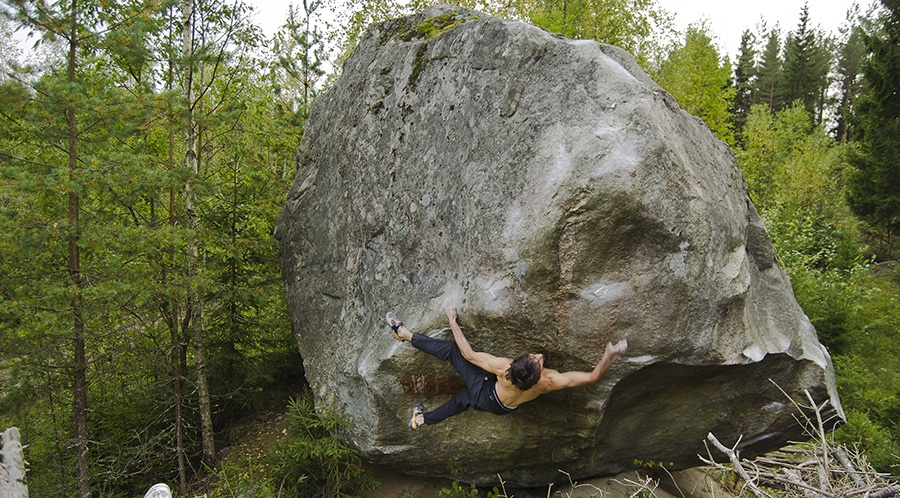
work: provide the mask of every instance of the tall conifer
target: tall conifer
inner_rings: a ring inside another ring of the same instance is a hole
[[[897,146],[897,138],[900,134],[900,33],[900,0],[880,0],[884,10],[876,23],[875,30],[864,37],[869,56],[863,66],[863,93],[856,101],[857,120],[861,151],[850,158],[855,169],[848,182],[848,201],[853,211],[870,224],[889,236],[897,232],[900,227],[900,150]]]
[[[734,71],[734,87],[735,91],[731,109],[736,143],[741,145],[743,129],[750,111],[751,106],[755,103],[755,85],[757,77],[757,65],[755,43],[755,37],[750,30],[745,30],[742,35],[737,64]]]
[[[778,102],[776,98],[782,85],[782,77],[783,63],[780,53],[782,48],[777,27],[768,31],[765,35],[766,43],[758,70],[754,94],[757,96],[757,102],[766,105],[772,114],[777,110]]]
[[[842,38],[839,44],[835,69],[840,89],[835,116],[837,124],[835,130],[835,135],[838,140],[844,142],[850,141],[854,136],[850,123],[852,115],[852,102],[859,94],[862,87],[862,66],[866,53],[864,38],[864,20],[859,12],[859,8],[857,4],[847,13],[847,21],[840,29]]]
[[[831,53],[830,40],[821,33],[810,26],[808,4],[801,9],[800,19],[796,30],[788,36],[784,49],[784,60],[783,83],[777,96],[777,110],[791,106],[794,101],[800,101],[816,123],[821,123],[823,119],[826,92],[829,85],[828,77],[831,65]]]

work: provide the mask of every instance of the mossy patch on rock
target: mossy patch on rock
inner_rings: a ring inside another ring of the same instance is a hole
[[[423,40],[428,41],[441,34],[449,31],[461,25],[467,21],[478,19],[478,16],[463,16],[456,12],[452,12],[429,18],[422,22],[417,24],[410,18],[406,18],[385,23],[384,30],[380,41],[397,40],[406,42]]]

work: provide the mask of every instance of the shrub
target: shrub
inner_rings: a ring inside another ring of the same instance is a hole
[[[777,208],[764,213],[763,218],[770,233],[780,261],[790,276],[796,298],[816,328],[821,342],[834,354],[844,353],[853,334],[860,326],[860,313],[863,302],[872,293],[866,288],[865,280],[869,272],[869,263],[862,259],[860,249],[846,230],[835,226],[817,215],[808,213],[784,212]]]
[[[327,409],[316,411],[309,397],[291,400],[287,416],[290,423],[289,439],[276,448],[268,469],[268,475],[282,496],[294,496],[330,498],[354,496],[364,491],[375,489],[379,484],[371,475],[361,467],[361,460],[338,436],[338,431],[349,424],[342,415]]]

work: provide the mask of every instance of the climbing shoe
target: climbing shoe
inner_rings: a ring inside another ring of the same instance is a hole
[[[409,420],[408,425],[409,428],[415,430],[420,426],[425,424],[419,424],[416,420],[419,415],[423,414],[424,410],[424,406],[421,404],[416,404],[413,408],[413,414],[411,419]]]
[[[404,339],[399,335],[398,330],[400,326],[404,325],[403,322],[399,321],[393,313],[394,312],[388,312],[386,315],[386,319],[387,323],[392,330],[393,334],[398,341],[403,341]]]

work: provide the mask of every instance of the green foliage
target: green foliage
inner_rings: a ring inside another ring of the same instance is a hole
[[[765,213],[764,220],[782,263],[789,274],[796,298],[816,328],[821,341],[834,355],[846,351],[854,330],[860,325],[861,301],[868,294],[863,284],[869,270],[859,255],[852,237],[820,217],[814,216],[807,212],[796,216],[787,216],[775,209]]]
[[[834,362],[837,373],[838,383],[847,417],[847,424],[838,430],[835,435],[837,441],[842,444],[857,447],[866,454],[869,461],[879,471],[893,473],[896,477],[900,472],[895,466],[897,453],[900,449],[900,426],[896,423],[900,410],[900,401],[897,393],[900,393],[900,377],[895,370],[887,370],[897,365],[884,365],[883,360],[887,357],[879,352],[873,352],[867,358],[857,353],[835,357]],[[889,353],[897,348],[889,344],[881,344],[888,347]],[[872,336],[860,338],[868,343]],[[862,350],[871,349],[865,345]]]
[[[797,104],[772,116],[765,106],[754,106],[746,123],[744,146],[737,154],[738,161],[749,187],[751,197],[762,215],[780,260],[790,276],[797,299],[816,327],[824,344],[837,354],[845,349],[850,333],[858,324],[859,303],[865,293],[860,283],[868,270],[857,243],[855,224],[840,193],[845,167],[841,147],[825,133],[821,126],[814,126],[809,115],[801,105]]]
[[[454,480],[451,484],[451,488],[442,488],[439,492],[439,496],[447,496],[451,498],[479,498],[479,491],[474,485],[467,487],[462,486],[458,481]]]
[[[745,125],[743,146],[736,154],[753,199],[765,222],[780,261],[790,277],[797,300],[816,328],[820,339],[833,355],[839,391],[848,421],[835,435],[840,443],[861,448],[875,468],[883,472],[898,472],[892,466],[900,438],[900,427],[896,424],[900,411],[897,395],[900,390],[899,364],[900,352],[894,337],[900,323],[897,302],[897,283],[889,277],[876,278],[871,275],[871,262],[863,257],[867,247],[860,245],[860,235],[843,197],[847,146],[839,144],[825,133],[821,126],[814,126],[807,110],[799,103],[772,115],[765,104],[753,107]]]
[[[761,213],[770,209],[777,209],[789,217],[795,217],[798,212],[829,221],[841,229],[847,229],[852,223],[850,213],[840,193],[847,166],[844,156],[846,148],[840,146],[819,126],[815,126],[801,105],[797,104],[773,115],[769,114],[765,105],[757,105],[752,108],[745,127],[743,147],[736,152],[739,165],[749,187],[751,197]]]
[[[854,5],[848,13],[847,23],[840,28],[841,37],[836,56],[835,70],[840,88],[838,107],[836,111],[836,122],[835,135],[837,139],[843,142],[847,142],[856,135],[851,122],[853,115],[853,101],[859,97],[862,87],[862,68],[863,62],[867,55],[864,40],[864,33],[871,21],[860,13],[858,3]]]
[[[900,371],[897,367],[897,359],[900,355],[900,346],[894,336],[900,325],[900,315],[897,311],[900,300],[900,287],[894,276],[871,276],[863,283],[868,290],[860,310],[861,322],[850,337],[852,346],[847,353],[848,357],[837,364],[841,370],[845,402],[869,413],[873,420],[890,427],[900,416],[900,403],[896,400],[900,392]]]
[[[732,68],[727,58],[720,56],[705,25],[692,25],[687,30],[684,43],[676,45],[662,63],[655,78],[658,83],[676,98],[685,110],[701,118],[719,138],[729,144],[733,144],[734,140],[729,109],[734,98],[735,90],[731,83]]]
[[[302,4],[303,10],[299,11],[291,4],[286,21],[274,36],[272,42],[272,51],[274,58],[270,65],[269,74],[271,89],[276,99],[276,119],[285,132],[294,134],[294,141],[289,144],[294,150],[298,146],[303,124],[308,116],[311,103],[319,90],[318,86],[325,72],[322,66],[327,62],[324,34],[313,23],[322,4],[321,0],[304,0]]]
[[[369,24],[433,4],[432,0],[402,3],[394,0],[308,1],[292,12],[268,51],[244,4],[196,1],[196,51],[183,59],[176,1],[80,2],[75,80],[70,82],[58,47],[43,66],[12,80],[0,74],[0,260],[0,426],[18,425],[26,438],[30,488],[34,496],[75,496],[72,400],[72,295],[82,298],[89,401],[88,435],[94,495],[137,496],[151,481],[176,479],[173,356],[178,360],[186,393],[195,390],[194,355],[184,342],[186,289],[196,282],[205,299],[204,335],[217,429],[221,434],[252,412],[265,410],[302,380],[302,368],[287,317],[272,231],[274,218],[292,178],[303,126],[332,58],[325,47],[339,47],[345,56]],[[730,122],[740,134],[739,164],[801,304],[834,356],[840,390],[849,419],[837,438],[864,448],[879,469],[889,471],[900,440],[900,367],[895,335],[900,326],[896,279],[871,277],[851,211],[887,235],[897,230],[898,58],[898,2],[885,0],[882,16],[851,25],[837,50],[830,50],[827,35],[810,30],[805,9],[796,30],[787,36],[764,28],[742,46],[731,90],[728,60],[718,54],[704,26],[694,27],[663,57],[660,39],[671,32],[671,18],[652,0],[513,1],[461,0],[456,3],[502,17],[530,21],[568,37],[593,39],[625,47],[653,70],[680,102],[728,142]],[[307,399],[292,404],[292,437],[267,464],[277,471],[268,479],[261,478],[259,456],[227,463],[217,473],[233,494],[276,494],[282,485],[326,496],[358,493],[372,485],[353,453],[336,438],[344,422],[332,412],[315,413]],[[4,2],[1,9],[39,33],[48,49],[67,38],[67,3],[48,3],[61,12],[36,11],[34,2]],[[197,399],[183,399],[184,455],[195,468],[201,451]],[[821,77],[829,52],[838,52],[842,103],[829,114]],[[184,112],[193,108],[199,141],[199,173],[184,168]],[[68,273],[69,235],[76,235],[84,281],[73,287]],[[199,226],[187,229],[184,184],[196,186]],[[187,240],[198,240],[203,266],[196,277],[187,276]],[[0,71],[19,71],[17,48],[0,42]],[[193,64],[195,102],[186,102],[179,89],[187,64]],[[838,140],[862,140],[838,145],[819,124],[825,114],[838,116]],[[66,107],[76,110],[76,150],[70,148]],[[454,482],[444,495],[477,496],[478,490]],[[80,201],[76,223],[69,218],[70,193]],[[860,88],[858,73],[864,60],[865,84]],[[318,13],[340,12],[333,21]],[[3,17],[0,32],[10,31]],[[263,62],[256,54],[273,54]]]
[[[449,2],[439,2],[435,0],[416,0],[412,2],[399,2],[395,0],[352,0],[343,8],[339,10],[350,14],[339,14],[337,23],[346,27],[337,45],[343,47],[341,59],[347,55],[358,40],[364,29],[371,23],[410,13],[438,3],[447,3],[480,10],[497,17],[525,21],[566,37],[576,39],[589,39],[622,47],[634,55],[640,63],[647,65],[658,58],[662,50],[663,40],[673,32],[671,15],[659,6],[656,0],[525,0],[502,1],[492,0],[453,0]]]
[[[85,18],[101,17],[111,28],[81,42],[73,85],[57,60],[29,79],[0,83],[0,227],[6,236],[0,239],[0,351],[5,365],[0,400],[0,426],[20,426],[26,440],[30,491],[37,496],[74,496],[75,492],[71,374],[73,363],[71,297],[76,290],[82,295],[89,405],[87,434],[93,493],[104,496],[137,496],[157,480],[177,481],[173,354],[180,366],[185,393],[194,385],[194,358],[184,341],[187,239],[200,240],[205,268],[193,281],[200,283],[209,309],[205,322],[208,360],[221,433],[238,418],[272,406],[273,400],[302,383],[302,368],[287,317],[273,236],[274,218],[290,182],[302,118],[289,139],[281,136],[271,88],[257,71],[262,64],[251,55],[262,45],[257,29],[247,24],[247,5],[196,1],[197,50],[190,62],[178,58],[180,38],[171,34],[181,15],[170,2],[107,2],[102,13],[95,3],[81,2]],[[201,170],[199,177],[184,169],[183,119],[184,103],[175,89],[184,62],[195,64],[196,110]],[[182,447],[189,467],[197,468],[200,435],[196,399],[184,396],[181,408]],[[69,234],[76,233],[84,285],[74,290],[67,269]],[[185,229],[184,186],[189,178],[194,186],[201,223],[195,231]],[[70,166],[66,102],[76,105],[77,161],[74,171]],[[69,222],[69,193],[78,194],[78,224]]]
[[[756,71],[755,88],[753,92],[755,96],[754,102],[763,105],[770,112],[774,112],[780,105],[776,98],[780,94],[783,66],[783,61],[781,57],[781,41],[779,33],[775,28],[760,34],[765,41],[765,45],[762,51],[762,56]]]
[[[223,497],[260,496],[264,497],[281,496],[273,481],[265,478],[265,464],[260,462],[254,455],[234,457],[233,452],[221,465],[215,474],[217,485],[208,495],[214,498]]]
[[[671,29],[671,17],[653,0],[539,0],[532,2],[521,1],[515,3],[521,17],[552,32],[574,39],[590,39],[618,46],[632,53],[641,61],[645,62],[659,51],[659,47],[656,43],[658,34]]]
[[[735,143],[739,145],[743,144],[742,133],[752,106],[755,100],[754,83],[757,76],[755,40],[755,35],[749,30],[745,30],[741,38],[741,43],[734,73],[734,95],[731,110],[735,136]]]
[[[784,66],[782,74],[782,83],[779,88],[777,109],[782,109],[792,105],[796,102],[801,102],[804,109],[816,123],[822,123],[825,106],[825,96],[830,84],[829,77],[834,49],[832,40],[820,32],[811,28],[809,24],[808,5],[805,4],[801,10],[800,19],[796,30],[788,35],[784,49]]]
[[[453,480],[449,488],[445,487],[439,491],[439,496],[448,496],[452,498],[477,498],[481,495],[479,489],[474,485],[465,486],[457,480]],[[501,493],[497,486],[487,491],[487,498],[497,498],[506,497],[505,493]],[[448,466],[451,474],[455,476],[459,474],[459,466],[452,460],[448,460]],[[501,478],[501,485],[504,483]]]
[[[876,31],[865,36],[865,43],[870,55],[864,64],[863,82],[865,90],[856,102],[858,125],[856,129],[860,136],[860,150],[850,158],[854,169],[848,180],[847,194],[849,203],[854,212],[873,227],[890,235],[900,229],[900,153],[895,143],[900,133],[900,94],[896,91],[900,86],[900,5],[893,1],[882,1],[885,8]]]
[[[266,408],[290,393],[280,391],[275,386],[296,384],[302,377],[302,363],[297,353],[284,299],[274,233],[275,216],[292,180],[281,163],[295,153],[271,135],[283,120],[272,119],[284,110],[270,104],[270,94],[263,82],[245,73],[233,77],[228,83],[235,93],[223,95],[223,99],[239,101],[242,105],[241,112],[219,122],[211,120],[208,131],[212,135],[229,136],[230,140],[221,144],[205,178],[211,190],[202,205],[204,226],[206,301],[216,304],[208,310],[206,319],[209,375],[213,393],[220,401],[221,410],[216,419],[218,423],[230,424],[246,413]]]
[[[286,496],[320,497],[324,498],[353,496],[365,491],[375,489],[379,483],[361,467],[359,457],[339,439],[338,432],[348,424],[342,415],[327,409],[316,411],[309,396],[291,401],[287,417],[291,424],[289,439],[278,446],[271,460],[267,476]]]

